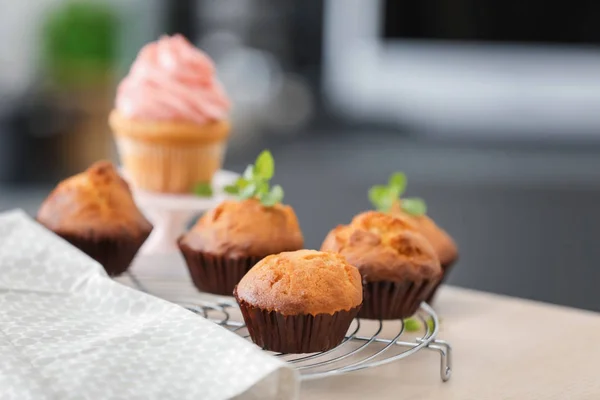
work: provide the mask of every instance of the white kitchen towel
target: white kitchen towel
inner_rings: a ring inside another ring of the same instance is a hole
[[[100,265],[32,220],[22,210],[0,214],[0,399],[37,400],[96,399],[226,399],[230,398],[275,399],[293,399],[298,397],[299,381],[296,370],[233,333],[176,305],[126,287],[109,279]]]

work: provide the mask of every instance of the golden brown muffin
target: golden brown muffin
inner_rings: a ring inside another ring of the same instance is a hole
[[[442,273],[439,261],[433,248],[425,238],[420,234],[411,220],[407,218],[401,218],[375,211],[367,211],[356,216],[349,225],[342,225],[335,228],[328,234],[322,245],[321,250],[339,253],[360,270],[365,288],[365,300],[359,316],[366,318],[385,319],[403,318],[413,314],[435,285],[441,278]]]
[[[398,218],[382,213],[374,211],[369,211],[358,215],[353,219],[350,225],[342,225],[333,229],[326,238],[322,245],[322,250],[336,252],[341,254],[361,271],[363,278],[368,281],[401,281],[407,279],[420,279],[435,278],[439,276],[441,272],[439,262],[434,250],[427,240],[418,232],[409,220]]]
[[[253,198],[240,201],[229,200],[223,202],[200,218],[193,228],[179,240],[179,247],[184,256],[194,283],[198,289],[216,294],[231,295],[234,287],[252,266],[265,256],[285,251],[300,250],[303,246],[303,238],[295,212],[290,206],[279,204],[269,207],[264,206],[259,200]]]
[[[343,340],[352,320],[357,314],[362,302],[362,288],[360,272],[340,255],[310,250],[300,250],[268,256],[254,266],[242,279],[234,290],[234,294],[240,306],[247,327],[254,342],[265,349],[287,353],[305,353],[328,350],[336,346]]]
[[[94,164],[84,172],[62,181],[50,194],[40,207],[37,217],[38,222],[65,239],[101,263],[110,275],[117,275],[125,271],[137,252],[152,230],[152,226],[136,206],[127,183],[121,178],[112,164],[107,161],[101,161]]]
[[[331,314],[341,310],[349,310],[362,304],[362,290],[361,277],[356,267],[352,266],[339,254],[319,252],[312,250],[300,250],[293,252],[286,252],[269,256],[258,262],[240,282],[237,287],[237,297],[253,306],[287,315],[308,314],[315,315],[323,313]]]
[[[271,207],[266,207],[254,198],[240,201],[230,200],[224,201],[215,208],[202,216],[188,234],[183,236],[182,243],[195,250],[218,255],[226,255],[233,258],[251,256],[257,256],[262,257],[279,252],[297,250],[303,248],[303,238],[295,212],[289,205],[277,204]]]

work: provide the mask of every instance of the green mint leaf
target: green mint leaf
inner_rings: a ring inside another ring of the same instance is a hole
[[[243,178],[238,179],[238,183],[240,180],[241,179],[243,179],[247,181],[251,181],[255,179],[255,166],[251,165],[248,165],[245,170],[243,174]]]
[[[261,193],[260,198],[261,203],[265,206],[270,207],[282,201],[284,196],[284,191],[280,185],[273,186],[269,192],[265,193]]]
[[[405,174],[401,172],[396,172],[390,176],[387,185],[375,185],[368,191],[369,199],[376,209],[381,212],[389,212],[393,205],[404,191],[407,184],[407,179]]]
[[[242,177],[239,177],[233,184],[225,186],[223,189],[227,194],[234,195],[239,195],[242,190],[249,184],[249,181]]]
[[[240,190],[238,195],[242,201],[243,200],[248,199],[254,197],[257,193],[257,186],[255,182],[250,182],[246,185]]]
[[[247,186],[250,182],[242,177],[243,178],[238,178],[238,179],[235,184],[238,188],[240,191]]]
[[[407,185],[407,176],[402,172],[395,172],[389,177],[387,185],[374,185],[369,191],[369,198],[371,202],[378,211],[385,212],[389,212],[399,198],[401,203],[401,207],[405,212],[414,216],[418,216],[426,214],[427,210],[425,202],[422,199],[416,198],[400,199],[405,190]]]
[[[213,192],[212,187],[210,182],[206,183],[198,183],[194,186],[193,191],[194,194],[201,197],[211,197],[213,196]]]
[[[388,201],[390,201],[393,203],[399,199],[402,192],[401,191],[399,187],[393,186],[388,186],[387,189],[386,197],[389,197]]]
[[[420,216],[426,214],[427,210],[426,204],[422,199],[418,198],[406,198],[401,200],[401,206],[402,210],[411,215],[416,216]]]
[[[239,194],[239,190],[240,191],[238,186],[234,184],[230,185],[227,185],[223,188],[224,192],[231,195],[235,195]]]
[[[266,181],[255,181],[254,183],[256,187],[255,196],[260,196],[268,193],[269,191],[269,183]]]
[[[388,212],[392,207],[394,203],[398,197],[398,187],[390,187],[382,185],[374,185],[369,191],[369,198],[371,202],[378,211],[384,212]]]
[[[385,193],[380,202],[379,211],[388,213],[392,208],[395,202],[397,201],[398,197],[395,190],[388,188]]]
[[[380,210],[383,199],[386,195],[387,189],[387,187],[383,185],[375,185],[369,189],[368,195],[370,201],[376,209]]]
[[[252,198],[256,198],[266,206],[271,206],[279,202],[283,199],[283,189],[277,185],[270,189],[270,181],[274,174],[274,160],[269,150],[264,150],[259,154],[254,165],[250,165],[246,168],[242,177],[238,179],[234,185],[230,185],[225,188],[225,191],[230,194],[235,194],[239,200],[243,200]]]
[[[409,319],[404,319],[403,324],[404,322],[404,327],[406,332],[415,332],[420,330],[421,329],[421,325],[419,321],[417,319],[413,318],[407,318]]]
[[[399,196],[404,193],[405,190],[407,185],[407,179],[406,175],[402,172],[396,172],[391,175],[388,182],[388,187],[397,189],[398,196]]]
[[[421,321],[420,321],[416,318],[408,318],[403,320],[404,325],[406,333],[407,332],[414,332],[419,331],[423,328]],[[434,323],[433,318],[429,317],[426,321],[427,326],[430,332],[433,332],[434,328]]]
[[[269,150],[263,150],[259,155],[256,160],[254,168],[254,176],[258,177],[264,180],[269,180],[273,177],[275,168],[273,156]]]

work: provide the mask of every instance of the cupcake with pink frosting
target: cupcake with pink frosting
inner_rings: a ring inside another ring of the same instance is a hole
[[[167,193],[189,193],[196,184],[210,182],[214,174],[221,166],[230,129],[228,118],[230,103],[215,73],[215,68],[210,58],[180,35],[162,37],[157,41],[148,44],[141,49],[128,74],[119,85],[114,110],[110,113],[109,122],[115,136],[119,153],[125,169],[133,185],[145,190]]]

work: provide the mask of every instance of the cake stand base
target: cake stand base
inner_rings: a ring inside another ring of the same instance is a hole
[[[169,253],[177,251],[177,239],[183,234],[192,218],[214,207],[229,197],[223,190],[225,186],[235,182],[240,175],[229,171],[221,170],[215,174],[212,184],[214,195],[210,197],[201,197],[191,194],[165,194],[146,191],[135,188],[132,184],[132,191],[137,205],[154,226],[152,233],[139,252],[144,255]]]

